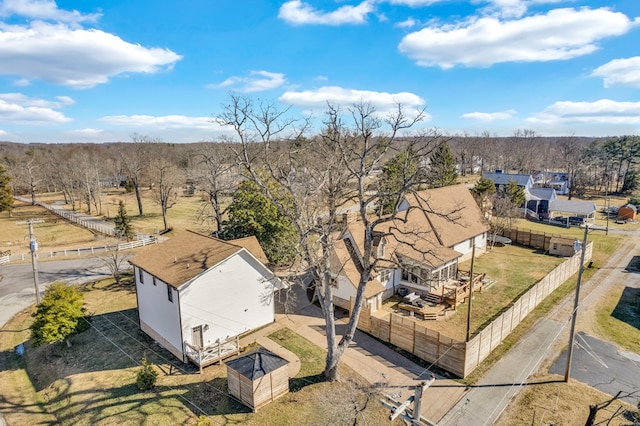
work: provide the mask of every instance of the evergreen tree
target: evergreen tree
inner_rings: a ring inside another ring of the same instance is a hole
[[[228,220],[224,223],[220,238],[228,240],[252,236],[257,238],[270,262],[277,264],[286,264],[294,258],[297,241],[296,233],[292,223],[287,217],[283,215],[276,205],[268,199],[253,181],[243,181],[235,192],[231,203],[228,209]],[[278,193],[278,186],[274,184],[270,189],[272,193]],[[287,203],[286,197],[282,196],[277,202]]]
[[[83,295],[74,287],[62,282],[54,282],[46,290],[44,296],[36,311],[32,315],[35,319],[30,328],[34,345],[51,344],[64,341],[70,346],[69,337],[88,329],[89,323],[83,319],[86,315],[86,310],[84,306]]]
[[[406,188],[409,177],[415,176],[419,166],[419,162],[413,151],[410,149],[398,154],[385,165],[379,183],[379,190],[381,194],[380,201],[379,214],[384,215],[393,213],[401,196],[403,195]]]
[[[511,200],[514,207],[521,207],[526,201],[526,196],[523,188],[519,186],[515,180],[511,180],[501,188],[501,193],[506,197]]]
[[[11,211],[13,204],[12,190],[10,184],[11,178],[6,171],[4,167],[0,165],[0,212],[8,210],[11,214]]]
[[[471,190],[472,193],[482,212],[486,212],[489,207],[489,198],[491,195],[496,193],[496,190],[494,182],[487,178],[481,177],[476,183],[474,187]]]
[[[624,181],[621,192],[624,194],[629,194],[634,192],[640,185],[640,173],[635,170],[628,170],[624,176]]]
[[[115,222],[115,226],[116,236],[119,238],[124,238],[128,241],[131,241],[134,237],[134,233],[127,212],[126,207],[121,199],[119,202],[118,212],[114,220]]]
[[[456,165],[456,160],[447,143],[445,142],[438,145],[430,157],[430,162],[428,176],[428,180],[432,188],[437,188],[456,184],[458,176]]]

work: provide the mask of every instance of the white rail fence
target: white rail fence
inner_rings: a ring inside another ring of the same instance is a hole
[[[145,236],[147,237],[134,241],[121,243],[116,245],[108,245],[79,248],[56,250],[44,250],[36,253],[36,257],[39,259],[50,259],[56,257],[81,256],[85,255],[105,253],[116,250],[126,250],[144,246],[157,243],[159,239],[153,236]],[[0,264],[7,263],[11,261],[22,261],[30,258],[30,253],[19,253],[21,254],[8,255],[0,258]]]
[[[59,216],[73,223],[79,224],[84,227],[109,236],[114,236],[116,235],[114,227],[108,227],[91,220],[85,220],[78,217],[76,213],[71,211],[41,202],[36,202],[35,204],[46,209]],[[28,199],[20,197],[15,197],[15,198],[25,202],[31,202]]]
[[[104,253],[115,250],[126,250],[157,243],[159,238],[150,235],[138,233],[135,241],[121,243],[116,245],[107,245],[79,248],[43,251],[36,253],[37,258],[47,258],[88,255],[91,254]],[[36,205],[40,206],[69,221],[84,227],[109,236],[116,237],[115,228],[105,226],[90,220],[84,220],[77,217],[74,212],[52,206],[48,204],[36,201]],[[4,252],[0,259],[0,265],[8,263],[11,261],[20,261],[28,259],[31,253],[22,253],[10,255],[10,252]],[[16,197],[15,198],[25,202],[31,202],[27,198]]]

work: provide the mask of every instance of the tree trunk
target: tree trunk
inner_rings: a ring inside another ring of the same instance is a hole
[[[161,207],[163,218],[164,229],[165,231],[168,230],[167,215],[167,210],[165,206],[161,206]]]
[[[141,195],[138,182],[134,180],[134,186],[135,194],[136,198],[140,217],[143,216],[143,209]]]

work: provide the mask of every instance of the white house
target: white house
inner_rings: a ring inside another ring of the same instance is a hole
[[[164,242],[144,249],[130,261],[134,268],[140,326],[143,331],[184,362],[191,360],[202,367],[237,351],[237,336],[274,321],[275,317],[273,291],[279,287],[279,282],[265,265],[268,261],[257,240],[253,237],[230,241],[225,241],[186,230]]]
[[[365,302],[374,311],[378,309],[382,301],[396,293],[400,287],[421,293],[437,293],[446,284],[457,279],[459,261],[470,258],[475,244],[476,254],[486,251],[488,225],[470,192],[463,184],[428,190],[409,195],[400,205],[394,219],[383,223],[375,230],[373,259],[376,263],[376,275],[367,282],[365,288]],[[334,243],[331,264],[336,283],[333,289],[334,304],[349,310],[351,299],[355,297],[360,278],[364,248],[364,225],[358,220],[346,220],[345,228]]]

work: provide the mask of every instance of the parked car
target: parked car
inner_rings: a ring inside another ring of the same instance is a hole
[[[584,224],[585,223],[585,219],[583,217],[571,216],[568,219],[570,225],[574,225],[579,226]]]

